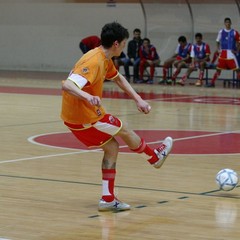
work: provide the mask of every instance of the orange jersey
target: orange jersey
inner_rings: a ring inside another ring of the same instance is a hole
[[[78,74],[87,79],[88,83],[82,88],[82,90],[94,96],[98,96],[102,99],[103,84],[105,79],[112,79],[116,77],[118,73],[113,63],[112,59],[108,59],[105,55],[100,46],[84,54],[73,68],[71,73]],[[105,115],[105,111],[103,107],[92,106],[91,104],[71,94],[66,91],[63,91],[62,96],[62,108],[61,117],[65,122],[73,124],[82,124],[93,123],[101,119]]]

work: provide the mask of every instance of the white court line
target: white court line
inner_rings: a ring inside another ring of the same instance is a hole
[[[188,140],[193,139],[205,137],[209,137],[214,136],[227,134],[236,133],[240,133],[240,130],[236,130],[236,131],[223,132],[219,132],[210,134],[206,134],[202,135],[194,136],[182,138],[174,139],[174,141]],[[194,131],[193,129],[192,131]]]
[[[6,163],[17,162],[31,160],[36,160],[44,158],[48,158],[55,157],[71,155],[82,153],[91,152],[95,152],[93,151],[97,152],[102,150],[100,149],[96,149],[98,150],[84,150],[73,152],[64,153],[56,154],[44,155],[33,157],[24,158],[8,160],[0,161],[0,164]],[[47,144],[46,146],[48,146]]]
[[[56,154],[45,155],[33,157],[24,158],[8,160],[0,161],[0,164],[16,162],[33,160],[37,160],[39,159],[55,157],[64,156],[77,154],[89,152],[99,152],[103,150],[99,149],[92,149],[94,150],[88,149],[90,150],[84,150],[73,152],[64,153]],[[240,133],[240,130],[235,130],[237,131],[221,132],[209,134],[203,134],[205,135],[187,137],[174,139],[174,142],[179,141],[194,139],[214,136],[227,134],[234,133]],[[153,142],[148,142],[149,146],[151,144],[154,144],[162,142],[163,141],[155,141]],[[123,145],[118,148],[124,148],[129,146],[126,145]],[[40,144],[48,147],[49,145]],[[38,143],[32,142],[33,143],[37,144]],[[50,146],[50,147],[54,147],[52,146]],[[58,148],[60,147],[55,147]],[[42,133],[41,135],[43,135]],[[130,154],[132,154],[131,152]],[[32,137],[31,138],[32,140]]]

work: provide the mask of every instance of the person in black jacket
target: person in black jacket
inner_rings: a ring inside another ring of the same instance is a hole
[[[139,49],[142,44],[141,34],[141,30],[137,28],[133,30],[133,38],[128,44],[127,54],[129,59],[129,65],[132,65],[134,70],[133,73],[133,82],[135,83],[138,81],[139,77],[139,66],[140,60],[139,53]]]
[[[120,56],[116,57],[113,57],[112,59],[114,63],[116,69],[119,71],[120,66],[123,66],[124,67],[125,75],[126,78],[129,83],[130,81],[129,65],[129,61],[131,60],[129,60],[124,52],[122,52]]]

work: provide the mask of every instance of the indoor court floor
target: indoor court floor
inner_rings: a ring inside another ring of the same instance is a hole
[[[239,240],[240,232],[240,186],[229,192],[219,191],[214,179],[217,172],[224,168],[231,168],[240,174],[240,89],[224,88],[221,82],[213,89],[188,85],[184,87],[140,84],[132,85],[141,96],[151,104],[153,110],[147,115],[139,113],[134,103],[111,82],[105,83],[103,104],[108,111],[125,121],[154,148],[167,136],[172,136],[174,142],[173,151],[161,169],[154,168],[138,155],[131,152],[124,143],[120,141],[120,151],[117,165],[116,192],[119,199],[131,205],[131,211],[111,213],[98,212],[97,207],[101,192],[101,164],[102,152],[98,149],[89,150],[77,141],[63,124],[60,118],[61,104],[61,82],[68,74],[62,73],[11,72],[0,71],[1,158],[0,164],[0,240],[133,240],[137,239],[166,240]]]

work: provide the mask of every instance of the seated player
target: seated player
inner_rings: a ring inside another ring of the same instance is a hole
[[[139,83],[145,82],[143,81],[143,77],[144,71],[149,65],[150,69],[150,77],[146,82],[146,83],[153,84],[154,73],[155,71],[155,66],[159,64],[160,62],[160,58],[155,47],[151,44],[150,43],[150,39],[146,38],[143,39],[143,43],[141,46],[139,50],[140,60],[140,67],[139,65],[140,73],[140,78]]]
[[[188,41],[187,40],[185,36],[180,36],[178,39],[178,43],[177,47],[175,51],[175,54],[164,62],[163,72],[163,76],[162,80],[159,81],[159,84],[164,84],[166,83],[171,85],[173,80],[175,83],[176,78],[180,72],[182,67],[184,67],[188,64],[190,63],[191,59],[190,60],[191,44],[186,42]],[[167,79],[167,74],[168,72],[170,67],[172,67],[172,65],[174,66],[175,70],[173,74],[172,79]]]
[[[183,76],[179,82],[178,80],[178,84],[184,86],[186,81],[194,70],[199,69],[199,76],[197,82],[194,84],[197,86],[202,86],[203,82],[204,72],[205,67],[208,65],[210,65],[209,60],[210,62],[210,54],[211,54],[209,45],[201,40],[203,38],[201,33],[196,33],[195,35],[195,39],[196,43],[192,45],[191,50],[191,55],[192,62],[189,66],[188,70],[187,71]]]

